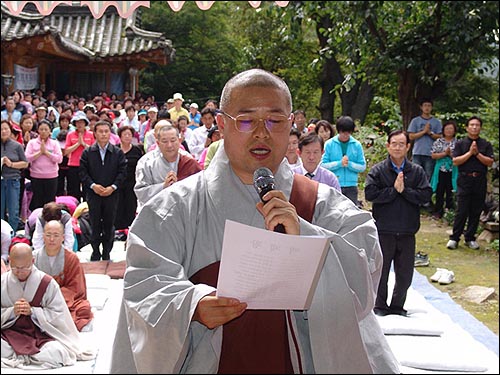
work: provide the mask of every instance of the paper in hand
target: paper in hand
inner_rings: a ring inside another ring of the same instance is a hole
[[[327,236],[302,236],[282,234],[267,230],[253,227],[232,221],[226,220],[216,296],[232,297],[248,304],[248,309],[296,309],[301,310],[310,308],[311,302],[330,242]]]

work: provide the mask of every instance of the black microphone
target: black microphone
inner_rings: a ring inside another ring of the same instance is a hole
[[[267,202],[262,198],[266,193],[272,190],[275,190],[275,183],[274,176],[271,170],[265,167],[261,167],[254,171],[253,184],[261,199],[264,204]],[[286,233],[284,226],[281,224],[277,224],[274,229],[274,232]]]

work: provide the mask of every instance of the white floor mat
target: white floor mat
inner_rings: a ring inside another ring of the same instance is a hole
[[[377,317],[386,335],[388,342],[400,364],[402,373],[409,374],[446,373],[450,374],[471,373],[484,373],[499,374],[498,356],[474,338],[447,315],[434,308],[424,297],[410,287],[405,307],[410,315],[406,318],[398,316]],[[110,279],[103,275],[87,275],[88,294],[94,310],[93,331],[81,333],[83,340],[97,350],[96,359],[57,369],[40,371],[36,373],[72,374],[78,373],[89,374],[108,374],[113,344],[123,291],[123,279]],[[2,374],[35,373],[32,371],[2,368]],[[99,301],[97,296],[100,292],[106,297],[104,301]],[[389,290],[392,290],[393,274],[389,280]],[[123,254],[117,250],[116,255]]]
[[[405,374],[432,373],[436,372],[453,374],[464,373],[486,373],[499,374],[498,356],[481,343],[475,339],[459,325],[453,322],[452,318],[433,307],[423,296],[412,288],[409,288],[405,309],[409,312],[407,317],[391,315],[387,316],[377,316],[390,346],[401,365],[401,372]],[[394,282],[394,275],[392,272],[389,278],[389,302]]]

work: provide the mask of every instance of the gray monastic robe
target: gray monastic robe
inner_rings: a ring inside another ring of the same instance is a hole
[[[124,279],[124,296],[113,350],[111,373],[216,373],[221,349],[222,327],[211,330],[197,322],[190,322],[198,302],[204,296],[214,291],[212,287],[202,284],[193,285],[188,279],[196,272],[212,263],[220,261],[225,219],[265,229],[263,216],[254,208],[259,198],[252,185],[244,185],[232,171],[223,146],[221,146],[208,169],[179,182],[164,190],[146,204],[130,228],[127,246],[127,269]],[[399,373],[399,368],[372,311],[382,264],[382,258],[376,228],[370,213],[356,208],[351,201],[334,189],[320,183],[313,222],[314,226],[301,218],[300,223],[301,235],[325,234],[333,238],[309,311],[293,311],[292,328],[298,335],[298,344],[304,373]],[[275,175],[276,185],[289,199],[294,175],[285,159]],[[291,350],[292,363],[297,373],[298,363],[295,351]]]
[[[84,349],[78,333],[58,284],[53,278],[47,288],[41,302],[41,307],[32,307],[32,320],[40,329],[61,344],[56,349],[52,349],[50,343],[44,345],[41,352],[33,356],[11,354],[8,358],[7,356],[11,349],[7,342],[2,339],[2,367],[15,367],[32,370],[73,365],[78,360],[90,360],[96,356],[91,350]],[[23,285],[10,271],[2,275],[1,280],[1,328],[5,329],[12,326],[17,319],[13,312],[14,303],[22,297],[28,301],[32,300],[45,273],[39,270],[34,265],[23,290]]]

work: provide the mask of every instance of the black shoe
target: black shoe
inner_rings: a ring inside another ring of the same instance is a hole
[[[380,316],[385,316],[391,314],[391,312],[390,310],[385,308],[381,308],[375,307],[374,310],[375,315]]]
[[[406,310],[402,308],[394,308],[390,307],[389,309],[390,311],[389,313],[393,315],[407,316],[407,310]]]
[[[108,260],[109,262],[110,258],[110,254],[109,253],[107,254],[103,254],[102,256],[102,260]]]
[[[92,261],[100,261],[101,259],[101,254],[99,253],[95,253],[93,252],[90,259]]]

